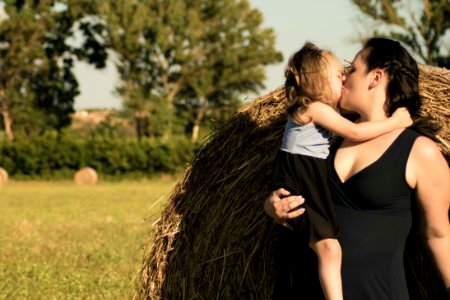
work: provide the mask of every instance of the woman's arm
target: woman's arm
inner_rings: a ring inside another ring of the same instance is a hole
[[[424,137],[420,137],[415,142],[411,152],[407,167],[407,180],[410,185],[416,188],[416,192],[420,214],[420,223],[423,229],[423,235],[441,274],[448,291],[450,292],[450,227],[448,214],[450,205],[450,171],[447,163],[436,144],[429,139]]]
[[[343,117],[330,106],[320,102],[313,102],[308,108],[306,115],[311,118],[311,121],[346,139],[354,141],[362,141],[369,140],[391,131],[412,125],[412,120],[406,108],[400,108],[395,111],[392,117],[385,120],[371,122],[357,123],[352,122]]]

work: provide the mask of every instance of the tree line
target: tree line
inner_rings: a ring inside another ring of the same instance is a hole
[[[275,49],[275,35],[272,29],[263,27],[263,15],[251,6],[247,0],[2,0],[0,7],[0,128],[11,141],[18,132],[23,135],[40,134],[49,129],[59,132],[70,124],[70,116],[74,111],[74,99],[79,93],[78,82],[72,70],[77,59],[102,69],[111,53],[115,53],[120,82],[116,89],[122,99],[123,115],[131,121],[138,137],[169,137],[175,134],[188,134],[193,141],[197,138],[200,126],[205,119],[224,120],[240,105],[242,94],[259,92],[265,78],[264,66],[282,61],[282,54]],[[371,1],[352,0],[356,8],[379,24],[388,25],[383,33],[403,41],[425,64],[450,67],[449,51],[442,51],[450,20],[450,6],[447,0],[421,1],[387,0]],[[377,28],[369,34],[381,33]]]
[[[282,55],[274,48],[275,36],[273,30],[262,26],[263,17],[260,12],[252,8],[247,1],[192,0],[188,1],[172,0],[59,0],[4,0],[0,27],[0,106],[2,128],[10,140],[18,130],[27,134],[38,133],[50,128],[59,131],[70,124],[70,115],[74,110],[74,99],[79,93],[78,83],[73,73],[73,65],[76,60],[84,61],[98,68],[102,68],[112,51],[116,54],[120,85],[116,88],[123,100],[124,113],[133,121],[138,137],[150,137],[171,136],[183,122],[184,131],[188,127],[193,140],[197,137],[200,124],[206,116],[220,120],[227,117],[239,104],[242,93],[256,92],[262,87],[265,76],[264,66],[281,61]]]

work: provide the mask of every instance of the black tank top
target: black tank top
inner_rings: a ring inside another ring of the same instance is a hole
[[[343,254],[342,270],[344,297],[347,300],[371,299],[375,300],[392,299],[401,300],[409,298],[403,263],[403,255],[407,236],[411,228],[412,221],[411,214],[411,206],[414,199],[414,192],[408,185],[405,179],[406,164],[412,147],[416,139],[420,134],[410,129],[405,129],[376,161],[352,176],[343,184],[339,178],[334,167],[335,154],[343,140],[335,142],[328,160],[329,182],[330,191],[335,205],[337,221],[340,231],[340,241]]]

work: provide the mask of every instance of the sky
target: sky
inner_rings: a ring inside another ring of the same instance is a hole
[[[266,67],[267,78],[264,83],[266,88],[260,91],[259,95],[264,95],[283,84],[283,71],[289,57],[307,41],[311,41],[324,49],[332,50],[342,62],[352,60],[361,45],[352,41],[357,37],[358,25],[357,18],[361,16],[349,0],[249,0],[250,4],[264,15],[263,27],[271,27],[277,36],[275,48],[283,54],[283,62]],[[82,62],[76,64],[74,70],[80,85],[80,95],[75,98],[75,109],[96,108],[121,108],[120,98],[114,94],[114,88],[118,79],[114,64],[111,59],[104,70],[96,70],[92,67]],[[252,98],[257,95],[243,95],[243,100],[247,97]]]

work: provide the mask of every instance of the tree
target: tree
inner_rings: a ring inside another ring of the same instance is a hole
[[[193,127],[191,138],[192,142],[198,138],[199,126],[206,113],[230,107],[235,108],[242,102],[238,100],[246,92],[257,92],[263,85],[263,81],[265,77],[264,66],[281,60],[283,56],[274,49],[275,39],[272,29],[261,29],[263,18],[260,12],[251,8],[247,1],[208,1],[199,12],[197,18],[203,22],[202,31],[198,33],[198,40],[191,43],[195,45],[201,45],[204,54],[199,59],[203,68],[194,68],[192,73],[187,80],[188,95],[186,104]],[[195,19],[191,15],[189,19]],[[199,27],[194,24],[194,28]]]
[[[79,93],[76,79],[72,71],[74,58],[88,61],[98,67],[103,67],[106,59],[107,40],[105,35],[104,24],[93,17],[96,8],[95,1],[77,0],[56,1],[52,0],[2,0],[5,16],[0,22],[0,110],[3,121],[3,126],[9,139],[14,139],[13,127],[29,133],[47,128],[59,129],[70,124],[69,114],[73,112],[74,97]],[[81,32],[82,41],[75,45],[71,45],[67,40],[75,35],[75,31]]]
[[[261,87],[264,76],[263,66],[281,60],[281,54],[274,49],[274,36],[272,30],[261,28],[262,18],[260,13],[250,7],[247,1],[201,0],[184,1],[180,0],[116,1],[111,0],[105,14],[110,18],[111,34],[114,49],[119,55],[119,72],[123,83],[120,90],[125,97],[125,106],[140,115],[145,115],[150,118],[156,112],[165,117],[165,135],[170,134],[175,108],[185,109],[191,112],[194,129],[198,126],[207,109],[215,109],[233,102],[240,93],[256,91]],[[161,120],[153,119],[149,122],[161,124]]]
[[[427,64],[450,68],[450,61],[449,46],[444,45],[448,31],[450,27],[450,2],[447,0],[431,0],[415,1],[393,0],[351,0],[363,14],[380,24],[388,25],[388,35],[406,44],[423,62]],[[380,34],[376,28],[371,34],[374,35]]]
[[[5,3],[8,13],[8,17],[0,22],[0,102],[0,109],[6,134],[11,141],[14,137],[12,128],[14,117],[20,111],[24,112],[32,107],[30,96],[27,87],[31,78],[35,77],[39,64],[43,61],[44,55],[43,48],[38,46],[42,40],[44,31],[43,24],[39,22],[26,10],[21,12],[20,3]]]
[[[151,26],[151,19],[148,1],[112,0],[103,4],[100,10],[102,15],[107,19],[113,49],[117,55],[117,69],[122,83],[117,87],[117,91],[122,97],[124,109],[134,122],[138,138],[162,135],[171,116],[163,111],[166,107],[163,97],[157,94],[158,86],[158,66],[154,61],[155,55],[150,42],[145,41],[145,37]]]
[[[85,61],[97,68],[103,68],[108,57],[107,50],[110,44],[105,22],[97,17],[97,1],[77,0],[66,0],[64,1],[50,1],[50,5],[44,8],[51,11],[51,23],[49,22],[45,33],[44,46],[47,62],[46,68],[33,83],[32,89],[35,95],[35,103],[39,110],[45,113],[50,128],[60,129],[70,124],[70,115],[73,111],[74,98],[79,94],[78,83],[72,71],[75,59]],[[78,32],[81,37],[79,41],[69,42]],[[59,4],[59,10],[54,6]]]

